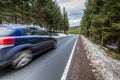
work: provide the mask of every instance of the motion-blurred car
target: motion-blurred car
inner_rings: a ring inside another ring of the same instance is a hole
[[[43,30],[42,30],[38,27],[19,26],[15,25],[0,25],[0,67],[4,67],[9,65],[13,65],[11,66],[15,69],[18,69],[23,67],[32,61],[32,60],[34,56],[39,54],[49,49],[54,49],[56,48],[57,40],[50,35],[47,31]]]

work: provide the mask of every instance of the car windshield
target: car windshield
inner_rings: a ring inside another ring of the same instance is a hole
[[[14,30],[10,28],[4,27],[0,27],[0,36],[8,36],[12,34],[13,34]]]

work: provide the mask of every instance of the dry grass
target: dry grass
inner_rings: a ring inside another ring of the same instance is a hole
[[[114,50],[110,49],[106,47],[100,46],[102,45],[96,44],[99,46],[105,51],[107,55],[114,59],[120,60],[120,54],[118,53]]]
[[[117,53],[110,50],[107,50],[106,52],[108,55],[109,56],[115,59],[120,60],[120,54]]]

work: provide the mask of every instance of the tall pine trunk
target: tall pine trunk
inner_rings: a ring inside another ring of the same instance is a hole
[[[104,47],[106,44],[106,39],[105,41],[103,34],[101,37],[101,43]]]
[[[15,12],[14,21],[16,25],[17,23],[17,14]]]
[[[2,24],[2,20],[0,18],[0,24]]]
[[[117,50],[120,54],[120,35],[118,38],[117,49]]]

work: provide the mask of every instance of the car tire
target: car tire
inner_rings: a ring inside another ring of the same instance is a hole
[[[26,50],[19,52],[17,57],[12,61],[12,67],[15,69],[19,69],[25,66],[31,62],[33,58],[33,55],[31,50]]]

